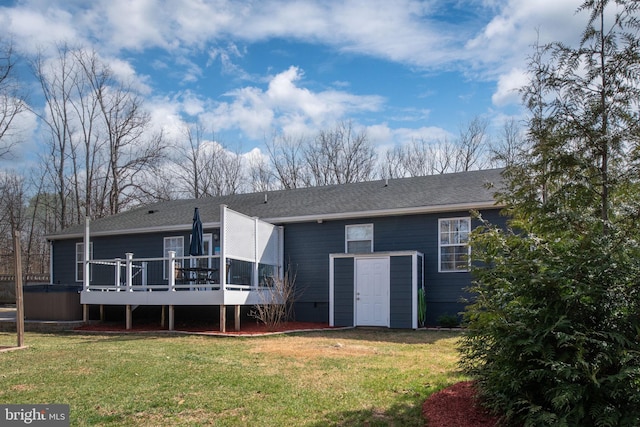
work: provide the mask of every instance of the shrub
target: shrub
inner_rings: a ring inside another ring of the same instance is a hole
[[[459,319],[460,318],[456,315],[445,314],[438,317],[438,325],[445,328],[451,328],[458,327],[460,323]]]
[[[473,270],[477,280],[471,290],[478,296],[465,313],[467,332],[462,342],[462,368],[478,380],[481,397],[486,406],[515,425],[594,426],[640,426],[640,324],[639,320],[640,246],[623,233],[601,238],[566,234],[560,239],[544,240],[529,233],[525,235],[486,226],[473,232],[473,250],[483,263]]]
[[[270,277],[265,280],[265,286],[260,294],[261,302],[255,305],[249,313],[249,315],[266,325],[268,330],[276,330],[282,323],[293,319],[293,305],[296,298],[295,277],[295,273],[291,273],[288,268],[283,277],[284,278]]]

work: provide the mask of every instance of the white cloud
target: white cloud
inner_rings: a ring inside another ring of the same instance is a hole
[[[365,127],[367,134],[374,145],[381,146],[389,146],[407,144],[414,140],[423,139],[426,141],[441,141],[454,139],[454,135],[442,128],[438,127],[401,128],[391,128],[386,124],[380,124]]]
[[[217,46],[210,49],[209,52],[210,61],[206,64],[209,65],[214,61],[219,59],[222,67],[222,72],[226,74],[242,80],[248,80],[249,78],[248,74],[243,70],[238,65],[234,63],[234,58],[241,58],[246,54],[234,43],[228,43],[226,47],[224,48]]]
[[[499,76],[496,91],[492,96],[492,100],[493,104],[499,107],[511,104],[517,104],[520,102],[521,96],[518,90],[528,83],[528,76],[525,70],[519,68],[515,68],[505,74]]]
[[[217,0],[205,2],[194,0],[103,0],[87,3],[49,2],[47,6],[37,0],[29,0],[3,12],[11,21],[10,31],[22,39],[27,36],[30,40],[25,47],[33,45],[33,38],[44,44],[53,40],[72,40],[79,43],[101,42],[103,50],[115,52],[125,49],[136,51],[157,47],[171,51],[181,48],[199,49],[226,40],[260,41],[272,38],[288,38],[327,45],[342,51],[348,51],[415,65],[426,66],[441,64],[460,52],[454,45],[460,44],[456,32],[430,19],[431,9],[429,3],[417,0],[377,1],[351,0],[330,2],[318,1],[296,2],[276,0],[258,2]]]
[[[136,50],[144,48],[157,46],[167,49],[177,46],[175,41],[169,37],[176,29],[167,26],[172,22],[171,13],[172,9],[166,5],[153,0],[103,0],[92,9],[100,13],[92,13],[92,19],[88,19],[85,24],[94,28],[84,28],[86,33],[94,32],[99,34],[101,39],[120,49],[129,49]]]
[[[180,108],[180,103],[169,99],[164,98],[162,99],[154,99],[147,102],[146,107],[150,114],[151,122],[151,128],[154,133],[162,132],[164,137],[169,141],[179,141],[184,138],[184,130],[185,124],[182,118]]]
[[[316,131],[325,126],[329,126],[348,115],[365,111],[376,111],[382,108],[383,100],[380,96],[361,96],[334,90],[315,92],[299,85],[305,74],[297,67],[290,68],[271,77],[266,90],[255,87],[245,87],[231,91],[226,94],[232,101],[217,103],[212,114],[205,114],[207,121],[212,123],[216,130],[240,129],[251,138],[262,138],[273,130],[282,130],[296,134],[304,134]]]
[[[38,125],[38,119],[34,114],[26,110],[17,115],[14,119],[10,130],[3,136],[2,143],[2,148],[11,147],[10,151],[4,158],[0,158],[0,167],[6,168],[22,167],[17,164],[29,163],[32,164],[38,162],[37,154],[41,150],[37,145],[37,141],[33,136],[37,129]]]
[[[182,107],[184,112],[190,116],[196,116],[202,114],[205,110],[205,102],[196,94],[190,91],[186,91],[186,92],[182,94]]]
[[[361,0],[292,2],[283,0],[267,0],[259,2],[220,0],[206,1],[192,0],[102,0],[86,3],[27,0],[12,8],[0,9],[0,22],[9,23],[6,27],[19,40],[21,48],[26,51],[55,41],[66,40],[85,45],[100,44],[99,50],[115,54],[126,49],[134,51],[157,48],[180,54],[177,64],[185,69],[184,81],[192,82],[202,78],[202,71],[186,58],[191,54],[209,50],[211,58],[220,60],[226,73],[245,79],[250,78],[234,61],[243,57],[245,52],[240,43],[259,42],[275,38],[288,39],[328,46],[339,51],[355,53],[419,67],[474,69],[495,76],[519,64],[536,38],[536,29],[540,30],[541,41],[566,40],[580,34],[582,20],[574,14],[580,0],[563,1],[553,0],[509,0],[506,4],[476,3],[472,6],[482,12],[499,11],[485,26],[479,26],[481,20],[467,18],[461,22],[446,22],[435,17],[453,13],[440,3],[415,0]]]
[[[436,71],[461,71],[485,83],[496,84],[491,101],[496,108],[509,107],[520,99],[513,90],[527,82],[522,71],[532,44],[539,35],[542,44],[556,39],[574,43],[582,31],[585,16],[576,16],[575,10],[583,0],[488,0],[469,2],[438,2],[434,0],[365,0],[309,1],[268,0],[260,1],[222,0],[97,0],[90,2],[58,0],[23,0],[10,7],[0,7],[0,27],[13,36],[18,49],[31,55],[40,47],[52,47],[51,42],[68,41],[95,49],[107,60],[119,79],[134,82],[136,89],[149,98],[154,123],[172,134],[181,125],[184,116],[196,117],[216,131],[231,131],[259,141],[275,129],[297,134],[308,134],[333,125],[336,121],[366,113],[387,112],[387,99],[375,95],[375,85],[371,86],[372,95],[355,94],[362,86],[336,75],[331,88],[321,88],[317,80],[308,83],[301,68],[294,66],[267,77],[252,75],[247,46],[276,39],[320,45],[337,56],[343,53],[394,62],[413,72]],[[440,127],[392,128],[384,123],[368,127],[371,138],[381,143],[406,141],[418,137],[441,140],[449,134]],[[253,81],[240,87],[228,85],[218,90],[225,93],[222,98],[205,98],[206,85],[217,85],[207,73],[213,61],[220,62],[223,75],[236,77],[233,83]],[[393,110],[408,113],[401,118],[385,116],[380,122],[414,119],[417,127],[428,122],[430,110],[438,109],[437,100],[419,107],[400,105]],[[162,71],[155,82],[134,67],[131,57],[161,50],[163,57],[150,60],[149,68]],[[460,20],[447,19],[448,7],[469,8]],[[180,81],[179,92],[153,92],[164,89],[163,79]],[[303,64],[302,60],[291,59],[291,64]]]
[[[499,75],[507,72],[516,66],[521,66],[532,49],[532,45],[537,41],[542,45],[551,41],[562,40],[569,43],[575,42],[580,36],[584,23],[584,16],[574,13],[582,1],[578,0],[538,0],[534,2],[529,0],[509,0],[495,17],[474,37],[468,40],[465,47],[475,66],[483,68],[487,74]]]
[[[72,24],[73,16],[70,12],[55,7],[54,4],[44,10],[33,10],[28,7],[0,8],[0,21],[5,31],[4,39],[9,34],[18,49],[23,52],[33,55],[38,53],[42,50],[52,48],[52,42],[75,42],[82,38]]]

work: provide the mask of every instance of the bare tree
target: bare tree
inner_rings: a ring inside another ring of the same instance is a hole
[[[2,43],[0,42],[0,159],[10,154],[12,148],[17,141],[15,137],[16,126],[15,121],[19,114],[26,110],[26,106],[23,95],[20,91],[20,86],[15,77],[15,63],[13,57],[13,47],[11,43]]]
[[[251,182],[251,191],[256,192],[261,192],[273,190],[279,188],[276,184],[276,178],[271,170],[268,160],[261,155],[257,156],[253,156],[248,159],[248,165],[247,165],[249,177]]]
[[[186,144],[178,143],[178,151],[173,161],[180,172],[177,177],[185,189],[188,197],[196,198],[200,198],[208,194],[211,185],[212,177],[208,172],[214,168],[206,163],[215,163],[215,159],[218,154],[218,150],[211,143],[205,144],[204,137],[205,129],[200,123],[193,124],[185,124],[183,128],[183,133]]]
[[[477,117],[469,122],[466,126],[461,127],[456,152],[454,166],[454,172],[460,172],[483,168],[487,165],[486,151],[488,148],[488,139],[487,130],[488,122],[484,119]]]
[[[312,143],[305,149],[304,156],[312,181],[308,185],[321,185],[340,184],[365,181],[374,178],[377,155],[365,131],[356,132],[350,121],[337,124],[335,128],[325,131],[320,131]]]
[[[380,173],[381,177],[390,179],[397,178],[401,178],[406,176],[405,159],[405,153],[404,146],[400,145],[396,145],[389,149],[385,153],[385,158],[380,168]]]
[[[3,230],[3,234],[11,235],[12,230],[22,230],[25,222],[25,200],[26,194],[24,178],[14,171],[8,171],[0,175],[0,224],[6,225],[7,229]]]
[[[12,253],[13,249],[12,243],[13,241],[14,231],[20,231],[21,241],[23,235],[22,231],[25,223],[25,189],[24,178],[13,171],[7,171],[0,174],[0,237],[0,252],[7,254]],[[12,269],[7,269],[6,273],[12,273]]]
[[[162,157],[165,148],[163,134],[156,134],[147,139],[145,133],[149,129],[150,115],[142,108],[142,99],[132,90],[131,86],[107,79],[113,86],[107,84],[94,87],[94,93],[98,100],[100,107],[100,111],[105,129],[108,148],[108,170],[107,175],[110,188],[108,194],[109,214],[115,214],[128,205],[131,200],[135,200],[135,190],[140,188],[137,179],[148,168],[156,165]],[[104,73],[109,74],[109,70],[105,68]]]
[[[410,144],[406,146],[404,158],[405,166],[408,176],[422,176],[445,173],[450,168],[452,147],[450,143],[446,140],[428,141],[422,138],[412,140]]]
[[[47,235],[55,230],[55,221],[52,220],[52,215],[46,210],[46,202],[48,195],[43,192],[43,188],[45,175],[35,170],[28,174],[31,178],[29,186],[32,190],[28,193],[33,194],[29,200],[26,207],[26,218],[25,231],[27,231],[26,242],[26,256],[25,261],[26,273],[44,273],[49,271],[48,267],[50,259],[48,255],[50,249],[45,237]]]
[[[271,141],[265,143],[271,164],[279,181],[282,188],[289,189],[303,187],[308,185],[308,180],[305,167],[304,149],[307,144],[307,140],[303,137],[295,138],[286,134],[274,134]]]
[[[241,189],[244,176],[244,172],[242,160],[240,153],[231,151],[223,146],[219,146],[219,152],[212,169],[207,172],[213,177],[212,188],[214,190],[206,195],[213,196],[218,196],[238,193]]]
[[[98,217],[116,213],[138,200],[146,190],[142,185],[144,176],[158,164],[165,148],[163,135],[159,133],[148,135],[150,117],[143,107],[142,98],[138,96],[132,85],[118,79],[110,67],[93,51],[61,45],[57,50],[57,58],[47,61],[40,55],[31,63],[46,100],[45,111],[37,113],[49,131],[49,152],[43,161],[47,168],[57,195],[58,214],[61,229],[74,221],[79,222],[87,215]]]
[[[78,78],[75,85],[75,95],[72,107],[77,121],[78,147],[72,144],[73,150],[82,149],[83,155],[74,155],[74,178],[76,201],[79,219],[85,216],[101,216],[105,213],[104,204],[107,195],[97,190],[102,187],[96,183],[100,180],[104,183],[104,178],[101,174],[100,168],[104,166],[104,155],[103,150],[105,141],[101,132],[99,99],[94,94],[95,88],[107,84],[110,75],[102,65],[95,51],[78,49],[70,52],[76,62],[83,72],[82,78]],[[80,159],[84,161],[83,165],[77,166]],[[79,208],[84,205],[84,212]],[[82,175],[84,179],[80,179]]]
[[[241,155],[230,150],[212,138],[212,140],[205,140],[205,127],[201,124],[185,124],[183,133],[185,141],[178,144],[172,160],[173,165],[178,171],[179,191],[189,197],[196,198],[233,194],[239,192],[243,182],[244,172]]]
[[[526,149],[525,144],[526,141],[520,127],[515,119],[511,118],[504,123],[500,137],[499,142],[491,146],[491,164],[497,167],[508,167],[514,164],[522,155]]]
[[[79,71],[74,63],[67,54],[69,50],[67,46],[58,46],[56,60],[46,61],[41,54],[32,62],[34,73],[39,82],[45,101],[45,112],[35,112],[48,130],[49,135],[47,157],[42,159],[43,166],[50,177],[56,196],[56,216],[61,230],[74,221],[68,211],[69,199],[69,185],[68,181],[69,159],[75,151],[71,147],[73,143],[72,139],[73,131],[72,112],[73,88],[80,77]]]
[[[422,176],[466,171],[483,168],[491,164],[487,156],[490,148],[487,133],[488,121],[479,118],[475,118],[466,125],[460,128],[459,138],[454,143],[446,139],[438,140],[428,140],[424,138],[417,138],[404,145],[394,147],[386,152],[386,158],[382,168],[382,173],[384,177]],[[517,132],[514,127],[513,132]],[[515,134],[510,136],[515,138]]]

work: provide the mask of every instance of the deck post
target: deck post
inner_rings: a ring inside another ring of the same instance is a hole
[[[126,257],[126,284],[128,293],[133,291],[132,286],[132,279],[133,281],[132,272],[132,263],[133,253],[125,253]]]
[[[220,332],[226,332],[226,307],[225,305],[221,305],[220,308]]]
[[[105,319],[105,314],[104,305],[101,304],[99,307],[100,309],[100,321],[104,321]]]
[[[240,331],[240,322],[241,306],[239,305],[235,305],[235,331]]]
[[[174,251],[168,251],[169,261],[169,270],[167,273],[169,290],[171,291],[175,291],[175,281],[176,277],[175,262],[175,256],[176,252]]]
[[[166,321],[166,317],[165,319],[166,314],[165,313],[166,307],[167,306],[163,305],[161,307],[161,318],[160,325],[163,329],[165,327]]]
[[[141,279],[143,288],[146,290],[147,288],[148,283],[147,282],[147,267],[148,263],[146,261],[141,263]]]
[[[131,305],[126,305],[126,330],[128,330],[132,329],[132,310]]]
[[[116,258],[115,261],[115,279],[116,292],[120,292],[122,284],[121,277],[121,258]]]
[[[86,323],[89,321],[89,305],[87,304],[83,304],[83,322]]]
[[[90,229],[90,219],[87,215],[85,218],[85,227],[83,241],[83,291],[89,291],[91,275],[90,265],[89,262],[91,256]]]
[[[174,312],[174,307],[173,305],[169,305],[168,307],[169,313],[169,330],[172,331],[174,330],[174,323],[175,319]]]

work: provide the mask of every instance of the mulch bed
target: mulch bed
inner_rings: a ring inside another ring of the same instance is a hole
[[[476,392],[472,381],[466,381],[455,384],[432,395],[424,402],[422,410],[423,415],[427,422],[427,427],[496,427],[498,419],[487,414],[485,410],[478,405],[476,398]]]

